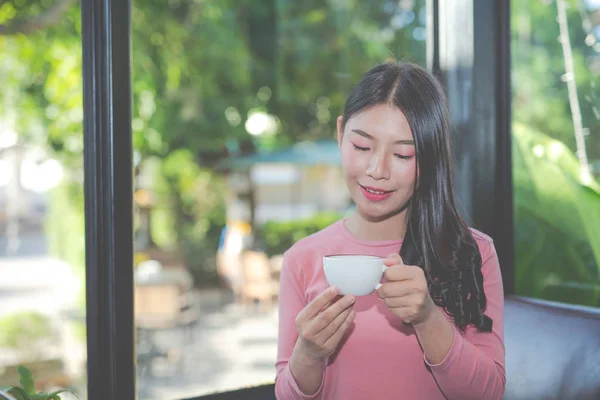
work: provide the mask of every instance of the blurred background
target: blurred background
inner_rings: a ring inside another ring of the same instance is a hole
[[[189,397],[274,381],[276,352],[278,280],[282,253],[297,240],[319,230],[353,210],[343,181],[335,135],[335,120],[342,112],[344,99],[363,73],[377,63],[395,58],[426,65],[427,16],[426,0],[302,0],[134,0],[132,12],[132,61],[135,228],[135,309],[136,313],[138,398],[152,400]],[[86,398],[85,265],[83,177],[81,21],[79,2],[72,0],[0,0],[0,383],[15,380],[15,366],[25,362],[43,387],[70,387]],[[600,306],[600,0],[525,0],[511,2],[513,119],[512,132],[515,229],[516,294],[570,303]]]

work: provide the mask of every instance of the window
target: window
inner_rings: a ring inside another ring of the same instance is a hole
[[[70,387],[80,395],[84,395],[86,386],[85,269],[82,170],[83,166],[81,44],[80,7],[65,7],[55,18],[46,2],[9,1],[0,3],[0,46],[2,53],[0,67],[0,199],[0,385],[19,385],[17,365],[24,365],[32,371],[41,391],[58,387]],[[76,398],[65,394],[64,400]],[[46,13],[48,19],[39,18]]]
[[[192,1],[147,2],[135,0],[132,12],[133,55],[132,60],[135,237],[135,307],[137,384],[139,399],[181,398],[273,381],[276,338],[276,293],[266,299],[240,284],[240,250],[250,250],[242,257],[247,264],[257,265],[263,287],[276,288],[279,256],[292,242],[332,221],[351,205],[336,189],[322,197],[314,194],[337,186],[340,170],[318,160],[330,159],[335,118],[349,89],[372,64],[394,57],[425,65],[426,0],[374,1],[330,0]],[[64,356],[75,361],[68,377],[85,399],[85,335],[83,327],[83,273],[83,213],[81,161],[81,47],[80,6],[67,0],[53,5],[17,0],[0,5],[0,40],[3,48],[0,141],[0,188],[10,186],[9,170],[16,168],[3,148],[14,147],[14,137],[42,146],[52,157],[36,160],[38,168],[28,167],[30,180],[50,185],[58,161],[63,168],[62,190],[53,190],[46,222],[50,253],[71,265],[60,284],[65,293],[76,294],[69,311],[56,317],[69,340]],[[90,360],[105,364],[90,373],[89,381],[99,385],[123,375],[122,386],[132,383],[130,371],[109,376],[116,360],[130,359],[129,324],[121,324],[127,312],[105,315],[116,307],[89,303],[90,316],[99,329],[89,332]],[[114,24],[106,24],[105,10],[108,2],[90,0],[87,4],[87,50],[87,83],[100,81],[101,105],[114,108],[127,102],[128,89],[116,85],[107,90],[106,55],[107,32],[125,41],[128,17],[108,16]],[[568,12],[573,51],[577,60],[577,44],[589,58],[575,70],[585,129],[589,129],[587,145],[594,139],[591,116],[596,116],[593,80],[578,82],[583,73],[597,73],[593,36],[574,34],[573,22],[578,20],[587,32],[598,18],[589,0],[583,14],[573,1]],[[91,177],[107,178],[103,186],[94,182],[96,191],[122,187],[126,179],[105,175],[118,165],[128,166],[129,148],[116,155],[99,145],[85,154],[101,152],[102,173]],[[529,268],[545,255],[536,253],[529,262],[522,254],[528,243],[524,228],[542,226],[545,219],[520,208],[517,216],[518,262]],[[539,74],[527,50],[515,54],[515,88],[523,91]],[[516,99],[515,128],[542,129],[553,112],[526,113],[528,102]],[[61,16],[34,32],[15,34],[13,22],[37,16],[38,11]],[[526,268],[518,270],[521,294],[549,297],[526,288],[533,281],[547,285],[547,269],[535,268],[539,275]],[[117,239],[107,208],[111,196],[101,196],[99,240]],[[128,298],[127,282],[122,287],[104,280],[91,287],[96,297]],[[522,32],[514,22],[521,14],[536,15],[555,6],[553,2],[535,2],[513,6],[513,31]],[[91,132],[105,144],[128,131],[95,126],[112,116],[101,114]],[[466,70],[454,79],[450,92],[467,94],[474,77]],[[549,280],[564,288],[594,286],[593,280],[561,276]],[[562,97],[544,89],[561,87],[549,79],[537,88],[535,99],[559,98],[570,104],[567,90]],[[514,45],[544,46],[537,34],[513,34]],[[463,9],[474,13],[467,1],[457,2],[450,22],[460,21]],[[291,157],[304,157],[311,145],[318,157],[302,160],[307,164],[289,166]],[[432,33],[460,42],[469,32],[443,34],[436,23]],[[123,356],[106,360],[93,352],[118,348]],[[529,150],[539,158],[558,147],[536,145]],[[515,180],[534,175],[515,160]],[[13,313],[15,298],[2,281],[0,300],[10,299]],[[120,334],[110,338],[102,322],[106,316]],[[129,221],[129,200],[113,202]],[[16,249],[14,236],[0,236],[0,244]],[[116,65],[121,67],[130,49],[121,47]],[[98,254],[89,275],[106,266]],[[430,49],[441,48],[453,52],[448,43],[438,40]],[[111,10],[123,11],[127,3],[114,1]],[[437,2],[429,2],[436,11],[429,15],[442,20]],[[19,294],[20,310],[29,304],[24,292]],[[457,104],[456,112],[469,111],[469,104]],[[545,69],[560,78],[554,62]],[[541,26],[545,27],[556,15],[544,16]],[[494,6],[484,6],[486,22]],[[30,212],[44,211],[44,206],[32,206]],[[111,267],[130,262],[112,260]],[[289,219],[303,218],[290,228]],[[489,49],[490,37],[480,34]],[[118,120],[128,122],[128,115],[120,114]],[[558,55],[549,44],[546,53]],[[7,232],[15,232],[13,219]],[[473,74],[480,85],[482,74]],[[253,231],[260,240],[251,241]]]
[[[341,181],[337,165],[321,165],[322,160],[337,156],[334,125],[348,91],[370,67],[391,57],[425,64],[425,0],[355,2],[350,0],[175,1],[151,2],[133,1],[132,21],[133,49],[133,129],[135,172],[135,260],[138,394],[140,399],[180,398],[274,382],[277,332],[277,274],[281,252],[296,240],[325,224],[349,206],[349,200],[330,192]],[[294,157],[301,157],[306,146],[313,146],[309,154],[324,154],[321,159],[310,159],[310,167]],[[285,221],[301,217],[302,229],[285,230]],[[319,190],[330,191],[324,196],[313,196]]]
[[[515,239],[515,281],[517,294],[570,303],[600,306],[600,88],[598,78],[600,74],[600,2],[589,0],[560,0],[552,1],[534,0],[529,2],[515,1],[511,2],[513,111],[512,133]]]

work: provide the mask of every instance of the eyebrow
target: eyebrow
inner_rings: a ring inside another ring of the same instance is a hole
[[[374,140],[374,137],[371,135],[362,130],[358,129],[352,129],[353,132],[357,133],[357,134],[366,138],[370,140]],[[394,142],[397,144],[414,145],[414,141],[412,140],[398,140]]]

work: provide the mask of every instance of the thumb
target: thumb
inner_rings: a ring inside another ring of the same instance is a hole
[[[392,253],[388,255],[388,256],[385,260],[385,265],[390,266],[400,264],[400,265],[404,265],[403,261],[401,257],[398,253]]]

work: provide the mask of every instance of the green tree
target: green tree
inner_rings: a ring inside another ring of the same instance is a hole
[[[572,151],[576,151],[574,131],[568,97],[567,86],[563,78],[565,73],[564,56],[559,40],[559,26],[557,22],[557,7],[554,1],[531,0],[533,1],[511,1],[512,51],[513,105],[514,119],[565,143]],[[600,53],[598,49],[598,39],[593,32],[594,28],[582,1],[568,1],[567,17],[575,67],[575,75],[584,127],[591,133],[586,139],[589,159],[600,159],[600,114],[597,107],[600,102],[600,88],[596,82],[599,72]]]
[[[133,110],[132,128],[137,174],[159,159],[159,167],[154,169],[153,188],[159,195],[155,221],[170,221],[164,228],[175,237],[174,244],[190,256],[188,262],[207,265],[202,259],[215,251],[220,227],[224,222],[223,201],[206,200],[203,190],[222,190],[223,184],[214,173],[214,168],[223,158],[287,145],[299,140],[333,136],[336,115],[342,112],[343,100],[350,87],[372,65],[392,56],[419,62],[424,62],[424,0],[397,3],[381,0],[371,2],[320,0],[297,2],[289,0],[209,0],[201,2],[189,0],[146,0],[133,2],[132,15],[133,63],[132,68]],[[79,4],[67,0],[57,1],[50,5],[44,0],[9,0],[0,5],[0,43],[5,51],[1,68],[5,99],[19,115],[17,129],[23,140],[46,144],[74,173],[66,193],[81,190],[82,144],[81,30]],[[258,111],[270,114],[277,123],[273,134],[255,138],[246,133],[245,124],[252,113]],[[66,196],[79,204],[59,205],[67,197],[57,194],[53,215],[63,215],[64,209],[82,216],[81,196]],[[58,237],[60,220],[56,219],[51,230]],[[197,255],[198,248],[207,248],[205,256]],[[66,245],[64,237],[54,242]]]
[[[598,239],[600,200],[599,189],[594,180],[581,175],[578,160],[574,155],[576,148],[574,129],[565,74],[565,58],[561,44],[558,40],[560,29],[557,19],[557,3],[552,1],[511,2],[513,103],[513,176],[515,199],[515,268],[517,292],[523,295],[590,305],[600,305],[600,243]],[[600,159],[600,115],[598,111],[600,92],[596,83],[600,58],[598,38],[593,32],[593,24],[582,1],[567,1],[567,16],[577,90],[584,127],[590,132],[586,139],[587,155],[589,160]]]

